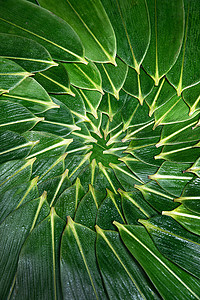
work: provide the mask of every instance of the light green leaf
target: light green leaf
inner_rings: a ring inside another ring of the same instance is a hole
[[[35,144],[35,142],[29,141],[22,136],[14,132],[9,131],[5,131],[2,133],[0,133],[0,143],[1,147],[0,154],[0,163],[2,163],[11,160],[15,160],[24,158],[28,155],[32,148]]]
[[[135,188],[139,190],[143,195],[144,199],[156,210],[159,212],[167,208],[168,209],[174,209],[177,205],[177,204],[173,202],[174,197],[165,190],[160,187],[156,182],[152,181],[151,181],[146,184],[142,185],[135,185]]]
[[[77,223],[84,225],[93,230],[96,223],[97,212],[99,207],[95,194],[95,191],[92,185],[89,185],[89,190],[81,200],[77,208],[75,215],[74,221]]]
[[[154,115],[155,117],[155,123],[154,127],[161,125],[176,123],[183,122],[190,119],[189,113],[189,109],[185,102],[184,102],[182,98],[175,95],[168,101],[164,103],[161,107],[156,110]],[[181,114],[180,116],[180,112],[181,110]]]
[[[171,211],[163,211],[162,214],[165,215],[169,216],[176,220],[178,222],[185,228],[191,232],[195,234],[200,235],[200,213],[193,212],[192,210],[187,209],[184,205],[180,205],[175,209]]]
[[[200,107],[200,84],[197,84],[197,85],[190,87],[183,91],[183,93],[182,93],[184,101],[186,102],[190,109],[189,115],[192,116],[197,110],[199,113]]]
[[[100,1],[98,0],[82,0],[81,2],[77,2],[74,0],[60,0],[59,5],[55,4],[55,0],[39,0],[40,5],[47,9],[48,9],[67,22],[74,29],[81,39],[85,49],[85,56],[89,59],[98,62],[110,62],[115,64],[116,46],[116,41],[114,32],[107,15]]]
[[[136,97],[139,101],[142,106],[144,100],[148,95],[151,91],[154,83],[150,76],[147,75],[143,69],[140,69],[140,74],[139,74],[133,69],[129,67],[127,76],[123,87],[124,91],[131,95],[132,96]]]
[[[35,177],[33,180],[23,183],[12,188],[0,194],[0,223],[15,209],[19,207],[21,205],[33,199],[35,199],[39,197],[37,185],[38,177]]]
[[[193,173],[199,177],[200,177],[200,158],[198,158],[194,164],[186,171],[191,172]]]
[[[181,299],[187,300],[188,299],[198,299],[200,296],[199,289],[200,285],[200,281],[177,266],[165,258],[157,249],[147,232],[146,229],[140,226],[130,225],[125,226],[116,222],[115,224],[118,228],[122,239],[128,249],[141,265],[161,295],[163,299],[169,300],[173,298],[178,300]]]
[[[183,0],[171,1],[155,0],[153,1],[148,1],[148,5],[150,17],[151,29],[151,38],[150,45],[144,60],[143,65],[148,74],[154,79],[156,85],[158,85],[160,78],[164,75],[169,71],[176,61],[180,51],[182,44],[184,32],[184,9]]]
[[[19,36],[8,34],[4,34],[0,33],[0,38],[1,42],[0,49],[0,57],[10,59],[18,64],[28,72],[36,72],[45,70],[49,68],[58,65],[52,59],[50,55],[46,49],[36,41]]]
[[[40,113],[49,109],[59,107],[56,103],[53,102],[47,93],[37,81],[32,78],[29,77],[25,79],[7,94],[2,95],[0,99],[1,100],[7,100],[22,104],[25,107],[34,113]]]
[[[189,182],[188,183],[185,187],[180,197],[176,198],[174,201],[178,202],[183,203],[186,208],[194,212],[200,213],[200,180],[197,176],[197,178],[195,178]]]
[[[26,71],[20,66],[14,62],[10,60],[6,59],[0,57],[0,95],[3,93],[7,93],[21,82],[26,78],[29,76],[33,75],[32,74]]]
[[[51,208],[53,206],[58,198],[62,193],[62,192],[70,186],[71,186],[71,183],[68,176],[68,170],[66,169],[63,174],[53,178],[50,178],[41,182],[38,186],[39,193],[42,193],[42,191],[46,191],[47,193],[47,200]]]
[[[102,87],[102,82],[100,73],[96,66],[93,62],[89,62],[87,65],[81,64],[63,64],[69,76],[70,83],[75,86],[80,88],[92,90],[96,90],[102,93],[103,93]]]
[[[200,277],[199,263],[200,257],[199,253],[200,251],[200,238],[195,235],[190,233],[184,229],[175,221],[171,218],[166,216],[157,216],[148,220],[140,220],[139,222],[143,224],[146,228],[153,240],[156,246],[161,253],[171,261],[199,279]]]
[[[161,134],[160,141],[156,144],[156,148],[164,145],[170,145],[194,141],[198,142],[199,138],[200,127],[197,126],[198,116],[191,119],[181,122],[164,126]]]
[[[199,27],[200,17],[199,15],[200,5],[199,1],[194,1],[184,0],[185,16],[185,33],[182,46],[181,51],[176,63],[167,75],[167,77],[172,84],[177,90],[177,94],[180,95],[183,90],[199,82],[200,80],[200,75],[197,70],[199,69],[198,64],[198,58],[200,54],[199,45],[200,31]],[[174,29],[178,27],[176,22],[176,26]]]
[[[135,2],[131,2],[127,0],[101,0],[104,6],[109,17],[116,34],[117,42],[117,53],[122,60],[127,64],[132,67],[136,69],[138,73],[140,72],[139,68],[143,60],[149,45],[150,39],[150,30],[149,15],[146,0]]]
[[[188,143],[183,143],[171,145],[167,145],[163,147],[161,153],[155,156],[154,158],[157,159],[163,159],[178,162],[190,163],[194,163],[199,156],[200,156],[200,148],[198,144],[195,143],[197,142],[186,142]]]
[[[36,125],[34,129],[37,131],[41,131],[48,132],[53,134],[64,138],[66,137],[72,132],[76,130],[81,130],[81,128],[75,125],[75,122],[73,117],[72,114],[67,106],[60,101],[55,98],[52,98],[56,107],[45,112],[38,116],[43,117],[43,120]]]
[[[56,16],[44,9],[37,5],[28,2],[23,0],[9,0],[7,1],[2,1],[1,5],[0,20],[0,31],[3,33],[10,33],[21,36],[30,38],[38,42],[46,48],[54,59],[63,61],[78,62],[87,63],[83,57],[84,54],[82,45],[78,36],[68,24]],[[17,14],[17,18],[12,18]]]
[[[84,195],[85,193],[83,188],[80,182],[80,180],[81,179],[77,178],[75,183],[71,186],[64,190],[64,192],[60,195],[55,204],[55,209],[57,214],[65,221],[67,220],[67,216],[69,216],[72,218],[73,218],[78,205],[81,199]]]
[[[86,109],[86,111],[90,113],[96,118],[98,118],[97,113],[98,108],[101,102],[102,96],[102,94],[100,92],[91,90],[81,90],[80,88],[79,92],[81,96],[84,101]]]
[[[129,154],[118,159],[123,162],[124,162],[129,169],[130,169],[133,174],[135,174],[138,179],[145,183],[149,181],[149,180],[148,176],[155,173],[158,167],[154,165],[151,165],[147,163],[137,159],[132,156],[132,155]]]
[[[30,129],[36,125],[39,121],[43,120],[43,118],[36,117],[35,115],[30,112],[30,111],[20,104],[9,101],[4,100],[0,100],[0,132],[4,132],[5,130],[9,130],[19,132],[17,133],[22,133]]]
[[[74,93],[73,93],[70,88],[70,84],[67,72],[66,71],[66,70],[61,63],[57,67],[51,68],[47,70],[44,72],[40,72],[36,74],[34,78],[43,86],[48,93],[57,94],[71,94],[73,97]]]
[[[27,158],[31,158],[36,157],[39,159],[45,158],[47,154],[48,155],[48,159],[51,157],[64,154],[65,153],[68,146],[72,141],[72,139],[65,139],[61,138],[49,133],[33,131],[29,131],[29,132],[24,133],[24,137],[32,141],[38,141],[38,142],[32,150]]]
[[[146,202],[139,191],[127,192],[123,191],[119,189],[118,193],[119,192],[121,196],[122,202],[122,207],[125,218],[128,224],[133,224],[138,225],[138,219],[142,218],[143,219],[149,218],[155,215],[156,215],[156,211]]]
[[[178,164],[174,162],[164,162],[159,169],[155,174],[149,176],[149,178],[157,181],[162,188],[169,192],[169,193],[178,197],[189,180],[193,179],[193,175],[184,172],[190,165],[185,163],[179,164],[181,163]]]
[[[8,161],[0,165],[0,189],[1,193],[2,193],[11,188],[15,186],[26,182],[30,180],[32,170],[32,166],[35,160],[35,158],[34,158],[27,160],[23,159],[19,160]]]
[[[121,202],[119,195],[116,195],[110,191],[111,190],[106,189],[107,193],[106,197],[101,204],[98,210],[96,221],[96,224],[100,227],[106,230],[115,230],[115,228],[113,225],[113,221],[117,220],[119,222],[124,224],[125,220],[123,214]]]
[[[11,284],[12,285],[17,269],[17,265],[20,252],[21,248],[25,241],[29,233],[34,227],[40,214],[40,219],[45,217],[48,213],[47,205],[45,202],[45,194],[39,198],[28,202],[16,210],[11,213],[4,221],[0,226],[0,236],[1,234],[0,249],[1,256],[0,265],[0,269],[5,271],[2,273],[1,271],[0,288],[0,297],[5,300],[9,294]]]
[[[102,283],[100,274],[97,265],[95,253],[95,247],[96,233],[84,226],[74,223],[70,216],[68,219],[68,223],[62,237],[61,246],[61,280],[64,299],[105,299],[105,294]]]
[[[103,279],[105,284],[106,290],[111,300],[112,299],[159,299],[159,298],[154,291],[154,287],[150,285],[145,276],[135,261],[131,257],[127,250],[122,243],[117,232],[109,231],[103,231],[100,227],[96,226],[97,234],[97,256],[98,262]],[[115,275],[113,278],[113,273]]]
[[[17,270],[15,288],[13,292],[15,299],[29,299],[34,298],[43,299],[46,297],[49,299],[61,299],[62,295],[59,270],[59,250],[61,235],[65,225],[65,222],[57,216],[53,208],[52,207],[50,215],[43,220],[30,234],[24,244],[20,253]]]
[[[119,92],[123,86],[124,83],[127,75],[128,69],[127,65],[117,58],[116,61],[117,66],[115,66],[107,64],[96,64],[96,65],[100,72],[102,79],[102,86],[103,90],[115,96],[116,99],[119,100]]]

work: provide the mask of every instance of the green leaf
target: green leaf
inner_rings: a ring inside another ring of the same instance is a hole
[[[200,177],[200,158],[198,158],[194,164],[186,171],[191,172],[193,173],[199,177]]]
[[[154,165],[154,166],[158,166],[162,163],[159,161],[155,161],[154,157],[158,154],[159,154],[159,149],[156,148],[156,144],[159,136],[157,138],[156,134],[156,130],[155,132],[152,132],[148,129],[153,127],[151,125],[151,121],[149,124],[142,126],[138,126],[139,128],[135,127],[138,129],[134,130],[134,126],[131,133],[129,130],[130,134],[127,134],[125,138],[124,139],[125,141],[131,139],[132,139],[128,147],[124,152],[129,153],[136,158],[147,164]],[[143,129],[144,128],[143,134],[147,133],[146,136],[147,137],[149,131],[152,136],[151,136],[147,138],[141,138],[136,139],[135,137],[135,133],[137,134],[139,131]]]
[[[38,177],[36,177],[32,180],[13,187],[9,189],[0,195],[0,223],[15,209],[19,207],[21,205],[33,199],[35,199],[39,197],[39,195],[37,185]]]
[[[32,150],[27,158],[29,158],[36,157],[40,159],[45,158],[47,154],[49,158],[57,155],[61,155],[65,153],[66,149],[68,146],[72,141],[72,139],[65,139],[61,138],[49,133],[33,131],[31,131],[24,133],[24,135],[28,140],[34,141],[38,141],[38,142]]]
[[[67,216],[69,216],[72,218],[74,218],[75,213],[77,209],[77,207],[81,199],[84,195],[85,193],[83,188],[80,182],[80,180],[81,179],[77,178],[75,183],[71,186],[64,190],[64,192],[60,195],[55,204],[55,209],[57,214],[65,221],[67,220]]]
[[[68,219],[68,223],[63,234],[61,244],[61,280],[64,299],[74,299],[72,298],[81,299],[105,299],[105,294],[102,283],[100,274],[97,265],[95,253],[95,247],[96,233],[84,226],[74,223],[70,216]]]
[[[97,113],[98,108],[101,102],[102,96],[102,94],[97,91],[89,90],[84,90],[80,89],[79,91],[83,100],[84,100],[85,108],[86,106],[86,111],[92,114],[96,119],[98,118]]]
[[[141,67],[140,72],[140,74],[139,74],[133,69],[129,67],[127,76],[123,88],[126,92],[132,96],[136,97],[139,101],[142,106],[144,100],[148,95],[151,91],[154,83],[150,76],[149,77]]]
[[[143,195],[144,199],[154,208],[159,212],[167,208],[168,209],[172,209],[176,207],[178,205],[177,204],[173,202],[174,197],[166,191],[161,188],[156,182],[152,181],[151,181],[146,184],[142,185],[135,185],[135,188],[139,190]]]
[[[148,74],[154,79],[156,85],[158,85],[160,78],[168,72],[177,60],[182,45],[184,30],[184,9],[183,0],[169,1],[156,0],[148,2],[148,6],[150,15],[151,31],[151,38],[150,45],[144,60],[143,65]]]
[[[0,133],[0,143],[1,147],[0,154],[0,163],[2,163],[11,160],[15,160],[24,158],[28,155],[32,148],[35,144],[35,142],[29,141],[22,136],[14,132],[10,131],[5,131],[2,133]]]
[[[72,91],[75,95],[75,97],[71,96],[73,95],[56,95],[56,99],[57,99],[67,106],[68,108],[75,117],[75,121],[78,122],[76,123],[84,121],[88,122],[89,120],[89,119],[86,115],[86,110],[85,105],[80,93],[79,93],[78,89],[72,88]]]
[[[191,274],[195,276],[199,279],[200,277],[199,265],[200,255],[199,256],[200,248],[200,239],[195,235],[190,233],[184,229],[175,221],[171,218],[166,216],[157,216],[148,220],[139,220],[146,228],[153,240],[156,246],[161,253],[170,260]]]
[[[163,81],[160,81],[158,86],[154,86],[150,93],[145,99],[145,101],[149,107],[149,116],[151,117],[154,112],[164,104],[170,100],[176,93],[176,91],[168,82],[165,78],[165,77],[161,80]]]
[[[12,103],[11,101],[1,100],[0,101],[0,132],[4,132],[5,130],[9,130],[19,132],[17,133],[22,133],[30,129],[36,125],[39,121],[43,120],[43,118],[41,118],[37,117],[30,112],[30,111],[20,104],[16,103]]]
[[[68,76],[66,70],[62,64],[59,64],[57,67],[51,68],[43,72],[40,72],[36,74],[34,78],[43,86],[48,93],[57,94],[71,94],[73,97],[74,93],[73,93],[70,88],[70,84]]]
[[[159,147],[165,145],[169,145],[182,143],[186,142],[197,141],[199,140],[199,137],[200,127],[196,126],[197,125],[198,117],[194,117],[194,118],[181,122],[164,126],[161,135],[160,140],[155,147]]]
[[[132,191],[134,187],[134,185],[139,183],[143,183],[140,179],[135,176],[135,174],[130,171],[129,168],[127,168],[125,164],[121,163],[122,164],[117,165],[110,163],[109,165],[113,170],[117,178],[123,187],[126,191]]]
[[[32,112],[37,114],[50,109],[58,107],[58,105],[52,101],[48,94],[47,93],[37,81],[32,78],[28,77],[28,78],[24,79],[20,84],[9,92],[9,94],[4,94],[0,99],[12,101],[21,104]]]
[[[106,230],[115,230],[115,228],[113,225],[113,221],[117,220],[119,222],[124,224],[126,222],[125,221],[122,210],[121,200],[119,196],[120,195],[116,195],[109,190],[107,189],[107,195],[106,197],[101,204],[98,210],[98,212],[96,220],[96,224],[100,227]]]
[[[147,5],[145,0],[140,1],[136,2],[131,2],[127,0],[101,0],[104,6],[109,17],[116,34],[117,42],[117,53],[122,60],[127,64],[132,67],[136,69],[139,74],[139,68],[143,60],[149,45],[150,39],[150,30],[149,15]]]
[[[189,231],[195,234],[200,235],[200,213],[197,213],[191,210],[187,209],[184,205],[180,205],[175,209],[171,211],[163,211],[162,214],[165,215],[169,216],[176,220],[178,222],[185,228]]]
[[[200,53],[198,40],[200,36],[200,30],[198,25],[200,21],[200,17],[198,12],[200,8],[200,5],[199,1],[192,1],[184,0],[185,16],[185,33],[182,46],[181,51],[176,63],[167,75],[167,77],[172,85],[176,88],[178,96],[183,90],[199,82],[200,80],[200,75],[198,71],[198,58]],[[175,29],[177,27],[177,23],[176,25]],[[194,66],[195,60],[196,62]]]
[[[14,62],[10,60],[6,59],[0,57],[0,95],[3,93],[7,93],[21,82],[26,78],[32,74],[26,71],[20,66]]]
[[[154,158],[157,159],[163,159],[178,162],[190,163],[194,163],[196,160],[200,155],[200,151],[199,144],[197,144],[194,142],[186,142],[188,143],[184,143],[172,145],[167,145],[163,147],[161,153],[155,156]]]
[[[33,298],[44,299],[46,296],[49,299],[61,299],[62,295],[59,270],[59,254],[61,235],[65,226],[65,222],[57,216],[53,208],[52,207],[50,215],[43,220],[29,235],[21,250],[18,263],[15,288],[13,292],[16,299],[24,299]]]
[[[71,186],[71,183],[68,176],[68,170],[66,169],[63,174],[53,178],[50,178],[41,182],[38,186],[39,193],[42,193],[42,191],[46,191],[47,193],[47,200],[51,208],[53,206],[58,198],[62,193],[62,192],[70,186]]]
[[[126,94],[126,97],[124,105],[122,109],[123,127],[123,131],[125,131],[129,128],[138,125],[146,124],[152,120],[152,118],[148,117],[148,107],[144,101],[144,104],[142,106],[140,105],[136,99],[136,98]]]
[[[0,189],[1,193],[2,193],[11,188],[17,185],[21,184],[30,180],[32,170],[32,166],[36,158],[34,158],[27,160],[23,159],[19,160],[8,161],[0,165]]]
[[[30,231],[33,229],[40,214],[41,211],[43,215],[40,215],[45,217],[45,213],[48,214],[45,202],[45,194],[40,198],[30,201],[11,213],[4,221],[0,226],[0,233],[1,237],[0,248],[1,257],[0,264],[0,269],[5,271],[1,273],[0,286],[0,295],[2,299],[6,299],[9,294],[11,284],[12,285],[17,269],[17,265],[20,252],[21,248],[25,241]],[[12,252],[9,250],[12,249]]]
[[[179,164],[172,162],[164,162],[159,169],[155,174],[149,176],[149,178],[157,181],[161,187],[167,191],[171,194],[176,196],[180,196],[180,194],[185,186],[188,182],[190,180],[194,177],[189,174],[184,172],[189,166],[189,164],[184,164],[186,163]]]
[[[140,226],[130,225],[125,226],[116,222],[115,224],[118,228],[122,239],[128,249],[141,265],[163,298],[167,300],[170,299],[195,299],[200,297],[199,291],[200,281],[177,266],[168,260],[158,251],[153,242],[149,236],[145,228]]]
[[[43,120],[36,125],[34,129],[37,131],[41,131],[48,132],[53,134],[64,138],[66,137],[72,132],[76,130],[81,130],[81,128],[75,125],[75,122],[73,117],[72,114],[67,106],[60,101],[55,98],[52,98],[56,107],[40,114],[39,116],[44,118],[43,119]]]
[[[193,211],[194,212],[200,213],[200,188],[199,183],[200,185],[200,180],[197,176],[197,178],[192,179],[185,187],[180,197],[176,198],[174,201],[178,202],[183,203],[186,208]]]
[[[46,48],[54,59],[63,61],[78,62],[87,63],[83,57],[84,54],[82,45],[78,36],[68,24],[56,16],[45,10],[39,6],[33,4],[23,0],[9,0],[1,2],[0,23],[0,30],[3,34],[8,32],[17,35],[30,38],[38,42]],[[17,18],[12,18],[17,14]]]
[[[110,62],[115,64],[116,46],[116,41],[114,32],[107,15],[100,1],[98,0],[84,0],[80,2],[73,0],[64,1],[64,0],[59,1],[59,5],[56,5],[54,0],[39,0],[39,2],[44,8],[48,9],[67,22],[76,32],[80,37],[85,49],[85,56],[89,59],[98,62]],[[107,38],[109,35],[109,39]]]
[[[159,298],[154,291],[154,287],[149,284],[148,280],[142,272],[140,268],[130,255],[127,250],[122,243],[117,232],[109,231],[103,231],[100,227],[96,226],[97,234],[97,256],[98,262],[103,279],[105,284],[106,290],[111,300],[112,299],[157,299]]]
[[[145,201],[140,192],[134,190],[133,192],[126,192],[119,189],[118,192],[120,193],[122,201],[122,207],[125,218],[128,224],[133,224],[138,225],[138,219],[142,218],[143,219],[149,218],[155,215],[156,215],[156,211]]]
[[[0,33],[1,44],[0,47],[0,56],[3,58],[10,59],[18,64],[28,72],[36,72],[45,70],[49,68],[58,65],[52,59],[50,55],[46,49],[36,41],[19,36],[8,34],[4,34]]]
[[[195,112],[200,110],[200,84],[198,84],[196,85],[191,87],[184,90],[182,94],[183,96],[184,101],[186,102],[190,109],[189,115],[192,116]]]
[[[161,125],[176,123],[183,122],[190,119],[189,113],[189,109],[185,102],[184,102],[182,98],[175,95],[170,100],[165,103],[159,108],[156,111],[154,115],[155,117],[155,123],[154,127]],[[181,114],[180,116],[180,112],[181,110]]]
[[[135,158],[131,155],[128,154],[128,155],[121,158],[119,158],[119,160],[125,163],[127,167],[131,170],[131,172],[135,174],[137,178],[138,178],[143,182],[145,183],[149,181],[149,177],[148,176],[155,173],[158,167],[154,165],[149,165],[151,164],[146,163]]]
[[[49,178],[52,178],[61,175],[64,171],[65,169],[64,160],[67,154],[65,153],[63,154],[62,154],[50,157],[46,156],[44,158],[38,159],[35,162],[32,169],[32,178],[34,178],[34,176],[39,176],[39,178],[38,182],[41,182]]]
[[[77,208],[75,215],[74,221],[77,223],[84,225],[93,230],[96,223],[97,212],[99,207],[95,194],[95,191],[92,185],[89,185],[89,190],[81,200]]]
[[[101,91],[99,92],[103,93],[102,87],[102,82],[100,73],[97,68],[95,64],[93,62],[89,62],[87,65],[81,64],[63,64],[63,65],[67,71],[69,76],[70,82],[73,85],[80,88],[94,90]]]
[[[125,81],[128,70],[128,69],[127,65],[117,58],[116,61],[117,66],[115,66],[107,64],[96,64],[96,65],[100,72],[102,79],[102,86],[103,90],[114,95],[117,100],[119,99],[119,92],[121,88],[122,88]]]

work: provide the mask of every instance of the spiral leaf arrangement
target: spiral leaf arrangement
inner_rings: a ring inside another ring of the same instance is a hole
[[[121,299],[200,299],[200,124],[199,120],[200,104],[200,2],[196,0],[48,0],[0,0],[0,298],[25,300],[40,299]]]

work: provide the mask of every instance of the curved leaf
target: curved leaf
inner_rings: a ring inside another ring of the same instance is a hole
[[[180,51],[182,44],[184,32],[184,9],[183,0],[171,1],[155,0],[153,1],[148,1],[148,6],[150,15],[151,31],[151,38],[150,45],[144,60],[143,65],[148,74],[154,79],[156,85],[158,85],[160,78],[168,72],[172,67],[176,61]]]
[[[105,295],[102,283],[101,278],[97,265],[95,254],[95,245],[96,233],[84,226],[74,223],[70,217],[68,219],[68,223],[63,234],[61,244],[61,280],[64,299],[71,299],[75,298],[80,299],[105,299]]]
[[[80,62],[87,63],[83,57],[83,48],[79,38],[73,30],[68,24],[46,10],[27,1],[21,0],[3,0],[1,4],[0,21],[0,31],[3,33],[7,33],[7,32],[25,37],[31,38],[38,42],[46,48],[54,59],[59,60],[65,61]],[[17,18],[12,19],[17,14]]]
[[[136,69],[139,74],[140,71],[140,66],[143,60],[149,45],[150,39],[150,28],[149,15],[146,0],[139,1],[133,2],[126,0],[101,0],[104,6],[109,17],[116,34],[117,42],[117,53],[122,60],[127,64],[132,67]]]
[[[36,72],[45,70],[49,68],[57,65],[52,59],[50,55],[46,49],[36,41],[19,36],[8,34],[4,34],[0,33],[0,38],[1,42],[0,47],[0,56],[3,58],[10,59],[14,61],[27,71],[30,72]]]
[[[55,4],[55,0],[39,0],[40,5],[47,9],[48,9],[60,17],[64,19],[67,23],[71,25],[72,27],[80,37],[85,49],[85,56],[89,59],[98,62],[110,62],[115,64],[116,46],[116,41],[114,32],[107,15],[100,1],[101,0],[83,0],[80,2],[73,0],[60,0],[59,5]],[[91,18],[91,15],[95,19],[95,23]],[[109,39],[106,37],[109,36]]]
[[[199,82],[200,80],[200,73],[196,70],[198,70],[198,58],[200,53],[199,46],[200,31],[199,27],[200,17],[198,12],[200,9],[200,5],[199,1],[192,1],[184,0],[185,16],[185,33],[184,37],[181,51],[176,63],[167,75],[167,77],[169,80],[177,90],[177,94],[180,95],[183,90]],[[195,68],[194,65],[194,61],[196,61]]]
[[[59,272],[59,248],[61,235],[65,225],[64,221],[55,214],[54,209],[52,209],[50,215],[43,220],[30,234],[24,244],[20,253],[17,270],[15,287],[13,292],[15,296],[15,299],[28,299],[35,298],[42,299],[44,294],[49,299],[61,299],[62,293]],[[32,286],[37,286],[37,289],[33,289]]]

